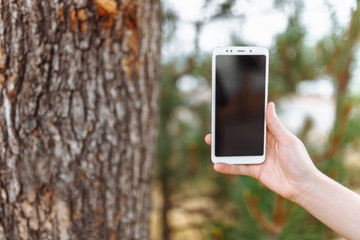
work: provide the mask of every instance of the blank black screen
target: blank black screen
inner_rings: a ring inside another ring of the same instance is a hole
[[[216,58],[216,85],[215,134],[215,156],[250,156],[263,155],[264,133],[265,82],[266,60],[265,55],[218,55]]]

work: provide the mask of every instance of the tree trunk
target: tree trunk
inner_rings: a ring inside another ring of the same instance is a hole
[[[160,0],[95,0],[91,1],[53,0],[0,0],[0,200],[0,239],[149,239],[150,186],[153,173],[159,86],[161,19]]]

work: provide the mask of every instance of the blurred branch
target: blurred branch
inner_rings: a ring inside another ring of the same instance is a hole
[[[273,214],[272,221],[269,221],[266,217],[262,212],[258,206],[260,199],[260,195],[253,195],[248,189],[244,195],[246,204],[251,214],[255,220],[258,224],[260,226],[265,230],[275,237],[279,237],[284,227],[287,223],[289,219],[286,209],[285,204],[285,199],[277,195],[276,194],[275,210]]]
[[[353,105],[348,100],[348,87],[351,76],[351,66],[354,61],[354,57],[355,49],[360,39],[360,8],[358,8],[352,12],[352,17],[348,28],[347,28],[343,37],[344,41],[338,41],[336,45],[335,50],[326,66],[326,72],[334,76],[334,80],[336,84],[336,116],[334,125],[332,130],[332,134],[329,141],[328,146],[322,154],[314,157],[314,160],[319,161],[334,158],[341,148],[341,143],[347,129],[350,113]]]
[[[174,227],[173,230],[175,232],[179,232],[191,229],[202,229],[204,227],[203,224],[195,223],[190,223],[183,226],[179,227]]]
[[[353,11],[350,23],[344,34],[338,37],[339,40],[337,41],[335,49],[328,62],[326,65],[326,73],[334,76],[338,87],[337,92],[338,94],[342,94],[346,92],[346,88],[348,84],[350,75],[350,66],[353,61],[355,52],[354,49],[357,45],[359,41],[360,37],[360,8]]]
[[[185,75],[190,73],[195,69],[196,65],[196,60],[199,55],[200,50],[199,43],[199,39],[203,25],[204,23],[200,21],[194,23],[196,32],[195,30],[194,45],[194,53],[186,59],[186,64],[185,68],[181,71],[177,73],[173,76],[173,81],[175,82],[180,78]]]
[[[203,216],[208,218],[209,217],[213,216],[214,212],[216,212],[216,210],[215,209],[211,209],[206,206],[204,206],[201,208],[190,208],[182,206],[182,204],[177,204],[173,207],[180,211],[182,211],[186,213],[193,214],[199,214]]]
[[[174,83],[183,76],[190,73],[194,70],[195,66],[195,56],[190,56],[184,61],[186,61],[186,65],[184,69],[179,72],[176,73],[172,78],[172,80]]]
[[[336,154],[341,147],[341,143],[346,131],[348,126],[349,116],[352,106],[348,103],[349,104],[344,104],[340,110],[341,110],[342,114],[340,114],[339,118],[337,121],[336,125],[336,130],[333,135],[330,142],[329,146],[324,153],[322,158],[325,159],[330,159],[334,158]]]
[[[220,4],[219,8],[217,13],[212,16],[211,19],[215,19],[225,17],[230,15],[231,17],[232,13],[232,8],[234,5],[236,1],[237,0],[226,0],[224,3]]]
[[[301,130],[298,135],[299,139],[300,139],[304,142],[305,141],[308,134],[313,127],[314,126],[314,122],[312,118],[308,116],[305,119],[304,125],[303,126]]]

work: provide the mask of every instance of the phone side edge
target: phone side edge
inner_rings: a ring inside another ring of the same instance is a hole
[[[265,53],[266,58],[265,71],[265,90],[264,109],[264,138],[263,155],[263,159],[262,163],[265,161],[266,157],[266,153],[267,135],[267,129],[266,118],[268,99],[268,91],[269,73],[269,51],[267,48],[263,48]]]
[[[212,85],[211,96],[211,159],[213,163],[216,163],[215,150],[215,98],[216,96],[215,89],[216,83],[215,85],[216,66],[216,57],[221,48],[222,47],[218,47],[213,50],[212,57],[212,78],[211,87]]]

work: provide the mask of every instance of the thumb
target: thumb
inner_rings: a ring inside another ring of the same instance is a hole
[[[266,118],[267,126],[270,131],[275,137],[279,142],[286,143],[290,141],[295,137],[284,125],[279,119],[276,113],[275,109],[275,105],[273,102],[269,102],[267,107]]]

